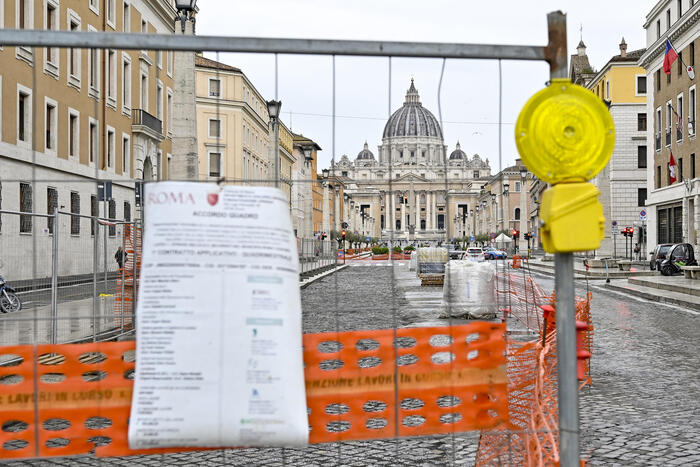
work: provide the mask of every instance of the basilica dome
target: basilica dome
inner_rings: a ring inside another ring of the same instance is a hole
[[[368,148],[368,143],[366,142],[365,141],[363,150],[358,153],[356,160],[375,160],[374,155]]]
[[[392,114],[385,126],[383,133],[383,138],[402,137],[408,136],[429,137],[434,137],[442,139],[442,132],[439,123],[433,114],[422,106],[420,101],[418,92],[415,87],[412,78],[410,86],[406,94],[406,98],[403,106]]]
[[[460,144],[461,143],[457,142],[456,147],[456,149],[450,154],[449,159],[450,160],[468,160],[468,156],[461,149]]]

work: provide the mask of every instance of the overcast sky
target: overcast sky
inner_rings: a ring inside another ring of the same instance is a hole
[[[630,51],[645,47],[644,18],[656,2],[649,0],[596,0],[584,2],[569,0],[492,1],[454,0],[199,0],[197,34],[302,38],[521,44],[544,45],[547,41],[546,14],[559,8],[568,15],[568,54],[574,53],[580,38],[580,26],[592,66],[598,71],[618,50],[623,35]],[[450,153],[459,139],[463,151],[489,159],[494,174],[498,171],[498,65],[496,61],[476,60],[447,60],[442,89],[443,134]],[[389,112],[388,58],[336,57],[336,160],[346,153],[353,160],[366,140],[375,155]],[[278,60],[278,98],[282,101],[283,121],[295,131],[315,140],[321,147],[319,169],[329,166],[332,155],[332,66],[330,57],[283,55]],[[511,165],[517,156],[513,133],[514,124],[522,104],[550,78],[546,63],[505,61],[502,65],[503,81],[503,167]],[[412,76],[423,103],[439,119],[437,93],[442,59],[416,59],[394,58],[392,62],[391,103],[392,112],[401,107]],[[274,55],[220,54],[219,61],[241,68],[266,100],[275,97]],[[216,60],[216,54],[206,53]]]

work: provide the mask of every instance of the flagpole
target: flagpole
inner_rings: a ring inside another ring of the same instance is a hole
[[[683,65],[689,78],[689,79],[694,80],[695,75],[694,73],[694,69],[693,67],[689,67],[684,61],[681,54],[677,51],[675,47],[671,42],[668,36],[666,40],[670,45],[676,54],[677,57]]]

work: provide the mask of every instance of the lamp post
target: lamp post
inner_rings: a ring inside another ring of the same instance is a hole
[[[504,230],[508,228],[510,224],[506,225],[506,223],[510,216],[509,190],[510,185],[508,182],[503,182],[503,197],[501,209],[502,215],[501,214],[503,225]]]
[[[271,100],[267,102],[268,112],[271,124],[273,128],[274,136],[274,144],[273,148],[274,152],[274,163],[275,183],[275,187],[279,187],[281,174],[281,164],[279,150],[279,118],[281,107],[281,101]]]
[[[518,241],[520,251],[527,251],[529,257],[529,252],[527,249],[527,242],[524,238],[524,234],[527,230],[526,217],[526,211],[527,209],[526,204],[527,200],[526,199],[527,195],[526,184],[528,172],[526,167],[522,166],[520,169],[521,182],[520,205],[520,235]]]
[[[199,171],[197,135],[195,84],[195,64],[194,53],[189,51],[177,51],[173,53],[174,60],[172,122],[168,123],[172,129],[172,155],[171,162],[168,168],[167,178],[173,180],[197,180]],[[175,5],[178,14],[173,21],[181,23],[181,29],[175,25],[174,34],[194,35],[195,22],[196,0],[176,0]],[[157,168],[162,172],[162,166]]]
[[[478,235],[480,232],[480,225],[479,223],[480,219],[479,217],[480,207],[478,204],[475,209],[476,209],[476,215],[474,221],[474,225],[475,235]]]
[[[193,25],[193,33],[195,22],[194,13],[196,10],[196,6],[197,0],[175,0],[175,5],[178,12],[178,16],[174,19],[181,22],[181,29],[183,34],[185,33],[187,20],[191,21]]]

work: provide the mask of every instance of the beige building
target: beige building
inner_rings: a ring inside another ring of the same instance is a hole
[[[295,176],[295,163],[293,134],[282,121],[280,121],[279,130],[280,176],[280,186],[287,196],[290,203],[290,211],[292,200],[292,187]],[[271,143],[274,144],[274,135],[271,131],[270,138]]]
[[[58,208],[71,214],[102,215],[115,219],[134,219],[136,210],[133,179],[152,180],[167,177],[167,159],[172,147],[169,118],[173,92],[173,53],[134,50],[3,47],[0,51],[0,97],[2,113],[0,132],[0,209],[47,214]],[[7,0],[0,3],[0,21],[4,28],[123,32],[174,33],[176,12],[170,0],[86,0],[82,1],[38,0]],[[12,254],[22,255],[31,248],[32,234],[51,235],[54,227],[49,220],[27,216],[20,218],[7,214],[3,218],[0,245],[4,261],[12,264]],[[62,232],[70,232],[69,244],[78,251],[92,236],[90,219],[75,217],[62,220],[59,226]],[[107,179],[113,182],[112,198],[103,212],[103,204],[97,202],[97,179]],[[61,261],[61,274],[81,274],[87,266],[77,261]],[[109,250],[116,249],[117,229],[110,229]],[[43,262],[37,274],[45,273]]]
[[[199,162],[199,178],[204,180],[224,177],[228,180],[254,183],[270,179],[273,175],[274,167],[270,159],[272,145],[268,128],[268,118],[266,101],[240,69],[197,55],[195,59],[195,87],[197,107],[197,126]]]

